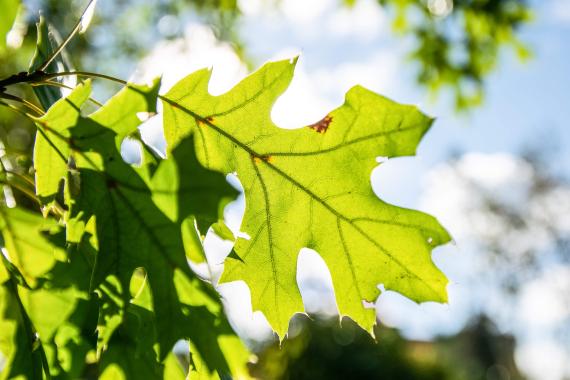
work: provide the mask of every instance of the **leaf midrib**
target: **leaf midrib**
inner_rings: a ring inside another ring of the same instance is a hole
[[[369,235],[353,222],[353,220],[343,215],[299,182],[274,165],[268,160],[263,159],[265,156],[257,152],[237,139],[233,136],[216,125],[206,117],[204,117],[180,104],[165,97],[161,97],[165,102],[191,116],[196,120],[209,126],[215,131],[226,138],[252,156],[283,177],[296,186],[338,218],[345,221],[383,253],[387,257],[402,268],[406,272],[428,287],[438,298],[438,292],[428,283],[409,269]],[[397,129],[394,133],[398,132]]]
[[[270,157],[275,156],[288,157],[307,156],[324,154],[332,152],[346,147],[355,144],[375,138],[379,137],[388,136],[397,133],[418,129],[420,125],[411,125],[413,126],[402,128],[398,128],[386,131],[384,131],[364,136],[340,143],[331,147],[320,150],[311,151],[303,152],[272,152],[264,153],[263,156],[268,156]]]

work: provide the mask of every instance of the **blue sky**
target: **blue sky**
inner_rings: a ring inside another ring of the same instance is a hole
[[[311,10],[306,9],[307,3],[291,1],[278,13],[268,10],[245,17],[242,30],[250,53],[261,63],[267,60],[302,53],[296,79],[300,84],[293,82],[290,97],[279,101],[273,114],[278,125],[291,127],[303,125],[319,119],[333,106],[341,104],[344,92],[353,84],[361,84],[398,101],[419,105],[423,110],[438,118],[433,128],[423,141],[416,157],[390,160],[375,170],[372,176],[373,187],[384,200],[407,207],[423,208],[422,193],[426,191],[426,177],[454,152],[474,152],[486,154],[519,154],[523,148],[530,147],[544,151],[551,160],[551,169],[561,175],[570,176],[570,129],[567,124],[570,114],[570,1],[534,2],[535,20],[521,30],[520,37],[532,50],[534,57],[527,62],[521,63],[512,51],[503,51],[497,69],[486,79],[485,103],[467,114],[456,114],[448,95],[444,94],[434,103],[426,91],[415,84],[413,63],[404,63],[412,42],[394,36],[390,31],[389,18],[377,10],[371,2],[360,2],[360,8],[348,17],[347,12],[334,8],[334,2],[317,1]],[[379,318],[400,328],[411,338],[424,339],[439,333],[450,333],[460,328],[473,311],[479,309],[474,304],[495,297],[493,286],[478,285],[476,292],[465,290],[472,284],[461,278],[478,254],[466,243],[459,240],[456,245],[435,251],[434,260],[451,278],[450,306],[430,304],[418,306],[395,294],[387,294],[378,302]],[[569,368],[562,364],[568,352],[560,352],[552,342],[551,330],[544,326],[537,328],[523,324],[506,330],[517,334],[523,345],[517,354],[529,374],[557,380]],[[300,268],[301,289],[306,299],[323,299],[323,293],[329,293],[329,303],[334,305],[330,286],[316,285],[315,269],[319,260],[316,254],[308,254],[307,266],[313,270],[306,273]],[[498,297],[488,303],[499,307],[502,300]],[[491,177],[496,175],[491,164],[487,174]],[[488,156],[501,162],[502,156]],[[303,283],[317,290],[303,289]],[[448,225],[452,233],[457,226]],[[296,20],[299,11],[305,15]]]
[[[395,294],[385,293],[377,303],[378,316],[386,323],[399,328],[410,338],[427,339],[439,333],[452,333],[461,328],[478,303],[489,301],[490,307],[500,307],[501,298],[496,298],[492,286],[479,285],[470,290],[471,281],[463,278],[477,259],[478,252],[460,232],[470,225],[448,216],[466,205],[455,203],[456,189],[445,190],[446,183],[433,183],[433,173],[444,173],[451,153],[470,153],[464,163],[469,163],[482,184],[497,182],[514,187],[526,169],[516,156],[526,146],[541,150],[550,160],[550,170],[570,179],[570,94],[570,0],[532,0],[531,5],[535,12],[535,20],[521,29],[519,36],[535,55],[526,63],[519,62],[512,51],[503,51],[497,68],[486,80],[485,103],[467,114],[457,115],[447,93],[433,103],[426,90],[415,84],[415,65],[405,58],[414,43],[391,33],[390,18],[373,0],[359,0],[353,9],[339,7],[340,0],[282,0],[279,4],[261,0],[237,0],[243,12],[239,30],[247,48],[247,55],[258,65],[270,60],[301,55],[291,88],[277,103],[272,115],[278,125],[289,128],[298,127],[315,122],[343,101],[344,93],[353,85],[360,84],[400,102],[415,104],[438,120],[422,142],[417,157],[391,159],[374,170],[370,181],[380,197],[389,203],[433,212],[456,236],[456,244],[435,250],[434,261],[451,279],[449,305],[424,304],[417,305]],[[246,68],[230,45],[216,40],[213,33],[194,16],[185,15],[181,21],[168,15],[160,21],[164,27],[176,24],[183,30],[182,37],[171,41],[158,41],[132,77],[149,79],[162,74],[165,90],[177,80],[197,69],[210,66],[214,68],[210,89],[214,94],[226,91],[247,74]],[[570,320],[569,311],[555,308],[562,300],[546,293],[548,278],[532,279],[525,291],[528,296],[519,311],[526,316],[503,329],[515,333],[523,345],[517,351],[517,360],[533,378],[560,380],[564,373],[570,377],[570,352],[561,348],[548,321]],[[330,276],[317,253],[303,251],[298,279],[307,309],[334,313],[335,305]],[[252,314],[247,287],[240,283],[220,288],[226,298],[229,313],[242,336],[254,339],[267,338],[269,331],[260,313]],[[209,235],[207,242],[210,263],[218,274],[229,245]],[[143,137],[163,145],[159,118],[153,118],[142,129]],[[226,210],[228,223],[237,232],[244,206],[243,197]],[[91,30],[87,37],[94,45],[104,47],[114,34],[103,31]],[[116,75],[125,77],[137,63],[112,61]],[[439,199],[444,208],[431,207],[426,198],[432,187],[440,189]],[[552,268],[551,277],[567,281],[569,268]],[[111,2],[101,2],[98,11],[115,12],[115,5]],[[560,209],[568,221],[567,202],[560,202]],[[150,43],[157,36],[141,33]],[[515,196],[507,192],[505,201]],[[126,26],[137,29],[137,24]]]
[[[431,208],[425,198],[430,189],[429,175],[442,168],[453,152],[472,153],[469,160],[482,184],[497,181],[518,187],[517,176],[523,175],[524,166],[516,156],[524,147],[531,146],[551,155],[551,169],[561,175],[570,176],[570,130],[567,125],[570,111],[570,0],[534,1],[535,20],[521,30],[520,37],[532,50],[534,58],[525,63],[519,62],[512,51],[503,52],[497,69],[486,79],[485,103],[467,114],[456,114],[451,100],[444,94],[433,103],[427,91],[414,83],[414,64],[404,59],[413,42],[396,36],[391,32],[390,19],[373,0],[361,0],[353,10],[339,8],[336,0],[283,0],[279,7],[268,6],[260,0],[239,1],[244,14],[239,30],[246,43],[248,55],[259,65],[267,61],[301,55],[291,87],[278,101],[272,113],[273,120],[280,126],[290,128],[303,126],[319,120],[329,111],[342,103],[345,92],[353,85],[360,84],[400,102],[415,104],[438,120],[421,143],[417,157],[393,159],[383,164],[372,173],[372,185],[381,198],[394,204],[433,212],[456,236],[456,244],[435,250],[434,261],[451,279],[449,305],[424,304],[419,306],[395,294],[385,293],[377,303],[379,319],[402,330],[409,338],[426,339],[440,333],[452,333],[461,328],[470,315],[489,299],[487,307],[501,307],[501,301],[492,286],[468,282],[469,267],[478,261],[478,253],[459,231],[468,227],[460,218],[449,218],[449,211],[466,206],[453,203],[454,189],[441,190],[444,208]],[[229,45],[219,42],[207,28],[191,20],[185,27],[182,40],[158,43],[139,69],[138,77],[150,78],[163,73],[165,88],[197,68],[212,66],[214,70],[210,87],[212,93],[224,93],[248,72]],[[540,324],[523,325],[532,317],[533,295],[545,291],[538,277],[527,293],[531,295],[521,312],[529,314],[516,323],[506,323],[503,330],[516,333],[524,344],[517,354],[529,374],[540,374],[540,379],[559,379],[565,371],[570,374],[566,352],[553,339],[553,327]],[[299,266],[298,281],[308,310],[323,310],[334,313],[335,304],[329,273],[316,253],[302,252]],[[248,291],[244,284],[221,287],[228,304],[228,310],[242,335],[255,339],[266,338],[269,331],[258,312],[252,315]],[[211,263],[219,274],[223,255],[230,247],[210,236],[207,243]],[[228,224],[237,232],[244,206],[243,197],[226,210]],[[148,139],[160,140],[160,131],[155,120],[142,129]],[[560,300],[554,297],[541,305],[545,313],[554,315]]]
[[[418,186],[411,183],[421,176],[420,172],[437,162],[446,159],[451,152],[462,151],[497,152],[519,152],[522,147],[532,144],[544,145],[548,149],[558,145],[560,162],[570,163],[570,149],[563,149],[570,144],[570,130],[566,124],[570,117],[570,18],[561,14],[555,3],[565,5],[563,1],[535,1],[536,19],[521,30],[520,37],[534,52],[534,59],[522,64],[511,51],[504,51],[496,71],[487,78],[485,104],[466,115],[457,115],[444,94],[434,105],[425,91],[414,84],[414,64],[405,62],[405,54],[409,51],[410,41],[403,41],[390,32],[389,19],[378,17],[383,26],[371,33],[365,31],[336,36],[318,23],[325,23],[328,9],[319,13],[305,25],[292,23],[278,15],[265,20],[245,21],[242,30],[250,53],[261,63],[273,57],[287,55],[282,51],[301,52],[301,64],[310,72],[338,67],[348,63],[375,64],[378,74],[374,76],[374,69],[365,71],[360,83],[396,100],[419,105],[427,112],[437,117],[436,123],[421,145],[418,158],[397,160],[398,183],[394,183],[394,178],[380,190],[385,198],[406,206],[416,206]],[[318,93],[335,105],[341,104],[343,93],[337,86]],[[390,81],[386,84],[381,82],[384,71],[389,71]],[[387,64],[375,59],[379,54],[384,54]],[[565,164],[554,168],[564,173]],[[395,60],[397,68],[393,68]]]

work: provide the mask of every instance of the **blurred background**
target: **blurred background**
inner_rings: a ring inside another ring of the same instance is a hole
[[[392,291],[383,292],[376,303],[379,325],[373,340],[346,318],[339,322],[330,275],[316,251],[301,250],[297,275],[308,316],[300,315],[292,320],[288,337],[281,350],[260,312],[252,313],[248,288],[242,283],[219,285],[233,326],[259,357],[249,365],[252,375],[266,379],[570,379],[570,94],[570,0],[164,0],[149,2],[133,0],[99,0],[89,31],[73,39],[65,53],[65,66],[140,81],[163,76],[163,93],[179,79],[199,68],[214,67],[210,91],[216,95],[228,90],[252,70],[267,61],[301,55],[292,85],[271,112],[275,122],[286,129],[311,124],[343,102],[344,92],[357,83],[400,102],[414,104],[438,119],[420,146],[417,157],[383,161],[371,174],[372,187],[384,201],[421,210],[434,214],[451,233],[455,243],[435,250],[433,259],[449,278],[449,304],[416,304]],[[70,31],[86,5],[86,0],[0,0],[0,31],[15,22],[0,45],[0,77],[26,70],[35,46],[35,25],[41,12],[50,24],[51,37],[56,41]],[[34,128],[26,119],[0,107],[0,153],[14,165],[14,170],[29,176]],[[205,240],[215,283],[231,244],[210,233]],[[140,129],[144,139],[164,152],[160,115],[147,121]],[[228,225],[238,233],[245,202],[242,196],[224,210]],[[113,83],[96,82],[94,97],[102,101],[118,89]],[[127,160],[137,162],[137,143],[124,142],[123,153]],[[32,98],[29,88],[16,88],[16,95]],[[16,187],[14,196],[26,202]],[[239,188],[236,177],[227,178]]]

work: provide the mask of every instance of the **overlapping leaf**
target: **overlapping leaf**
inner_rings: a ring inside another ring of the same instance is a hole
[[[292,131],[277,128],[270,119],[270,108],[292,80],[295,60],[269,63],[224,95],[214,97],[208,93],[210,70],[201,70],[183,79],[166,94],[164,120],[166,138],[171,150],[185,135],[194,134],[199,160],[206,167],[225,173],[236,172],[245,190],[246,208],[242,229],[251,239],[239,238],[235,246],[235,254],[227,258],[221,282],[243,280],[249,285],[254,309],[262,311],[280,336],[285,335],[291,315],[304,310],[296,280],[297,260],[300,249],[304,247],[315,249],[323,258],[331,273],[340,313],[351,317],[369,331],[375,322],[375,311],[364,306],[363,301],[373,302],[379,294],[378,283],[417,301],[446,301],[446,278],[431,261],[431,249],[450,240],[448,234],[432,216],[390,205],[377,198],[369,182],[376,156],[394,157],[414,154],[418,143],[433,121],[413,107],[398,104],[356,85],[348,92],[344,104],[307,128]]]
[[[40,67],[51,55],[57,47],[47,22],[44,17],[40,15],[40,21],[36,24],[37,36],[36,49],[30,63],[28,72],[32,73]],[[33,88],[34,92],[38,98],[42,107],[46,110],[58,100],[61,98],[62,95],[60,87],[48,86],[39,86]],[[44,71],[50,72],[54,72],[58,70],[58,64],[66,71],[71,70],[63,55],[58,55]]]
[[[18,299],[16,287],[12,281],[0,285],[0,350],[4,356],[5,360],[4,367],[0,375],[0,379],[8,379],[20,377],[28,379],[42,379],[43,371],[41,351],[37,349],[37,341],[28,318],[24,313]]]
[[[154,113],[159,83],[149,87],[129,84],[97,111],[87,117],[81,110],[91,91],[89,82],[80,85],[64,100],[37,94],[49,111],[36,121],[38,132],[34,149],[37,193],[45,210],[53,206],[62,217],[59,224],[21,209],[0,208],[0,225],[5,247],[0,273],[0,347],[9,360],[4,376],[42,377],[47,367],[54,378],[75,378],[83,375],[86,353],[98,349],[101,378],[180,378],[184,376],[170,350],[178,339],[188,339],[191,351],[191,376],[203,378],[247,376],[244,366],[248,353],[227,322],[218,294],[211,285],[197,278],[186,261],[204,262],[201,235],[211,226],[223,237],[234,239],[221,220],[221,207],[236,194],[222,174],[237,172],[245,190],[247,206],[242,229],[250,238],[239,238],[227,262],[222,281],[244,280],[251,288],[254,308],[263,311],[280,336],[285,335],[290,317],[304,308],[296,282],[297,256],[303,246],[319,251],[331,271],[339,310],[370,331],[375,314],[362,303],[376,299],[380,283],[417,301],[444,301],[446,279],[431,261],[431,249],[450,238],[436,220],[426,214],[389,205],[376,198],[368,181],[377,156],[393,157],[413,154],[432,120],[411,106],[403,106],[357,86],[348,92],[345,104],[307,128],[294,131],[281,130],[272,123],[269,115],[272,105],[291,82],[295,62],[285,61],[266,65],[224,96],[211,96],[207,90],[210,72],[205,69],[189,76],[170,91],[165,101],[165,128],[169,157],[165,160],[140,140],[138,113]],[[121,156],[121,144],[128,135],[139,140],[143,151],[141,165],[128,165]]]
[[[87,302],[87,291],[90,266],[78,255],[68,256],[63,247],[65,242],[63,232],[52,221],[44,219],[39,215],[15,208],[9,209],[2,208],[2,235],[5,241],[4,255],[1,265],[8,273],[1,286],[0,309],[0,349],[8,360],[2,375],[10,378],[19,375],[32,379],[43,379],[42,373],[49,371],[54,379],[65,373],[78,376],[85,363],[86,344],[80,347],[82,321],[85,319],[84,306]],[[61,355],[68,355],[64,360]]]
[[[61,248],[51,244],[48,238],[48,233],[58,229],[57,224],[51,220],[45,220],[39,215],[23,210],[16,208],[7,208],[0,205],[0,231],[8,260],[17,267],[20,273],[29,286],[35,285],[36,279],[52,268],[56,261],[57,256],[61,257],[65,255]]]
[[[145,144],[141,167],[134,167],[123,161],[120,152],[121,143],[127,135],[138,135],[138,112],[154,112],[157,87],[128,85],[99,110],[88,117],[81,116],[81,108],[90,93],[90,83],[78,86],[67,98],[56,103],[45,116],[37,120],[38,128],[42,133],[35,149],[37,180],[51,176],[67,179],[66,201],[70,209],[67,219],[67,235],[70,242],[78,242],[89,223],[93,223],[98,251],[91,281],[91,289],[97,288],[102,300],[98,332],[104,377],[120,376],[131,378],[160,378],[165,371],[177,371],[161,364],[176,341],[188,337],[206,364],[209,373],[222,372],[235,373],[238,366],[227,363],[224,353],[215,354],[227,339],[233,342],[233,347],[243,360],[239,363],[242,368],[248,353],[226,322],[217,294],[191,272],[185,257],[201,262],[204,256],[195,224],[204,231],[219,218],[220,205],[236,195],[223,176],[205,169],[198,163],[191,138],[181,142],[170,159],[162,160]],[[148,302],[141,303],[132,297],[129,287],[136,268],[144,268],[149,280],[145,290]],[[58,193],[60,185],[54,182],[44,188],[48,197]],[[187,297],[200,299],[197,304],[187,301]],[[154,351],[154,342],[159,344],[159,357]],[[147,367],[138,368],[135,364],[144,362]],[[198,320],[202,329],[195,329]],[[214,311],[207,308],[217,304]]]

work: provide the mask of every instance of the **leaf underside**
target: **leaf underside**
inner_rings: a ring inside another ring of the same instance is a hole
[[[149,87],[129,84],[95,112],[86,116],[82,109],[91,92],[91,85],[89,81],[78,86],[68,97],[58,101],[40,118],[35,119],[39,133],[34,148],[36,190],[47,211],[58,202],[65,202],[65,214],[60,226],[49,218],[19,209],[0,208],[0,230],[3,234],[6,257],[0,271],[0,281],[11,286],[6,290],[20,304],[19,313],[1,311],[3,320],[12,321],[4,337],[11,344],[2,352],[9,352],[9,368],[19,369],[20,358],[34,357],[40,370],[47,360],[51,374],[63,373],[81,375],[87,352],[95,349],[100,357],[100,378],[160,379],[167,374],[171,378],[183,378],[184,374],[170,352],[176,341],[186,338],[193,349],[195,361],[200,363],[200,376],[212,376],[244,373],[248,352],[226,320],[219,297],[211,285],[197,278],[189,266],[187,257],[199,262],[205,258],[197,226],[204,232],[220,218],[220,205],[238,195],[221,174],[206,169],[198,163],[191,137],[181,142],[170,158],[162,159],[140,140],[144,152],[141,165],[129,165],[123,159],[120,152],[123,139],[138,135],[138,112],[155,112],[158,82]],[[36,339],[35,346],[21,345],[17,340]],[[31,378],[41,378],[41,371],[36,371]],[[139,285],[135,292],[131,288],[133,281]],[[67,346],[81,341],[80,347]],[[199,321],[201,329],[193,329]],[[19,348],[12,355],[12,347]]]
[[[90,81],[80,84],[66,97],[59,100],[59,94],[37,93],[48,112],[35,120],[38,131],[34,147],[35,190],[45,216],[17,207],[0,206],[0,230],[3,248],[0,258],[0,348],[6,359],[0,379],[21,376],[28,378],[79,378],[89,371],[88,355],[97,356],[97,375],[104,379],[180,379],[185,376],[171,350],[177,340],[187,339],[190,349],[190,378],[248,377],[245,364],[250,354],[229,325],[214,287],[196,276],[187,262],[205,263],[202,237],[210,228],[224,238],[235,241],[234,250],[226,260],[221,282],[245,281],[251,290],[253,309],[262,311],[281,338],[286,334],[291,316],[305,310],[296,280],[298,252],[306,246],[320,253],[331,273],[339,311],[371,332],[376,312],[364,304],[379,297],[379,283],[416,301],[446,302],[446,278],[431,260],[431,249],[449,241],[449,235],[432,216],[384,203],[373,193],[369,178],[377,156],[390,157],[412,155],[433,121],[412,106],[401,105],[356,85],[347,93],[345,103],[314,124],[295,130],[279,129],[270,119],[271,108],[293,78],[295,60],[269,63],[224,95],[213,96],[207,93],[211,72],[203,69],[178,82],[163,99],[164,107],[164,131],[168,146],[167,158],[163,158],[140,139],[138,113],[155,113],[159,82],[146,86],[128,84],[99,109],[88,116],[83,108],[91,93]],[[246,208],[240,236],[236,238],[222,222],[222,207],[238,194],[224,179],[227,173],[237,173],[245,191]],[[129,165],[121,156],[121,145],[126,138],[136,139],[141,148],[141,164]],[[43,25],[38,45],[49,50],[47,30]]]
[[[418,302],[429,301],[446,302],[446,277],[431,261],[431,249],[450,240],[448,233],[433,217],[423,213],[387,204],[375,195],[370,184],[371,171],[377,166],[376,157],[393,157],[414,155],[418,144],[433,122],[413,106],[401,105],[359,86],[353,87],[347,94],[343,105],[329,113],[318,123],[296,130],[279,129],[271,120],[270,111],[275,101],[285,91],[293,75],[296,60],[267,63],[224,95],[212,96],[207,92],[211,71],[202,70],[188,76],[173,87],[163,100],[165,135],[170,151],[188,134],[194,134],[198,159],[207,168],[225,173],[236,173],[244,188],[246,207],[241,229],[251,239],[237,238],[233,253],[226,260],[221,282],[244,281],[250,287],[253,309],[262,311],[281,338],[285,335],[291,315],[305,311],[296,280],[297,260],[300,249],[306,247],[316,250],[324,260],[331,274],[340,314],[351,318],[370,332],[375,322],[375,309],[367,308],[363,301],[373,302],[379,294],[378,284]]]

